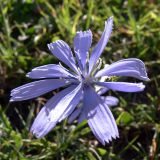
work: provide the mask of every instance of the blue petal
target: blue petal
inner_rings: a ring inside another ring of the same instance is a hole
[[[118,104],[119,100],[115,97],[111,96],[108,96],[104,97],[106,96],[101,96],[101,97],[109,107],[112,106],[116,106]],[[99,95],[101,95],[105,93],[110,89],[104,87],[102,88],[100,88],[97,93]]]
[[[34,98],[46,93],[53,90],[66,85],[70,83],[69,81],[62,79],[49,79],[47,80],[41,80],[29,83],[16,88],[11,91],[11,96],[12,96],[10,100],[11,101],[20,101]]]
[[[107,43],[111,34],[113,25],[113,17],[110,17],[105,23],[105,27],[104,32],[103,32],[101,37],[99,41],[93,50],[89,61],[89,73],[91,72],[94,66],[98,60]]]
[[[85,111],[84,106],[80,107],[82,108],[81,111],[81,112],[78,119],[78,123],[80,123],[84,120],[86,120]]]
[[[89,48],[91,47],[92,39],[92,33],[89,29],[88,31],[84,31],[84,32],[81,31],[77,32],[77,33],[74,39],[74,49],[77,59],[77,60],[80,64],[79,65],[81,69],[81,64],[83,69],[84,69],[86,63],[86,59],[88,54]]]
[[[107,97],[102,96],[101,97],[109,107],[114,106],[116,106],[117,105],[119,101],[116,97],[110,96],[105,96]]]
[[[102,87],[104,88],[100,88],[97,92],[97,94],[101,95],[107,92],[109,89]]]
[[[69,46],[63,41],[61,40],[57,40],[56,42],[48,44],[48,47],[52,54],[57,57],[57,58],[63,62],[67,65],[73,70],[77,73],[79,73],[79,72],[76,66],[76,63],[71,50]]]
[[[76,108],[74,112],[73,110],[73,113],[69,116],[68,121],[69,124],[73,122],[80,114],[82,109],[81,107],[77,108]]]
[[[60,99],[62,100],[57,104],[56,109],[50,111],[51,121],[53,121],[51,120],[55,121],[55,118],[58,117],[59,117],[58,114],[59,107],[63,106],[63,109],[62,107],[61,112],[64,108],[65,109],[62,116],[59,118],[59,122],[61,121],[70,115],[73,111],[81,99],[82,95],[82,88],[83,84],[81,82],[79,85],[75,87],[74,85],[71,89],[73,90],[62,98],[64,99]]]
[[[107,87],[109,89],[117,91],[128,92],[139,92],[144,90],[145,86],[144,87],[143,83],[136,83],[120,82],[97,82],[96,84],[100,86]]]
[[[33,132],[37,138],[40,138],[44,136],[59,122],[70,115],[73,111],[78,103],[82,94],[82,84],[80,84],[77,86],[73,85],[56,94],[56,95],[49,100],[39,113],[34,122],[31,128],[31,132]]]
[[[118,137],[119,135],[116,123],[114,118],[110,110],[106,104],[101,98],[94,90],[94,89],[90,87],[86,87],[84,91],[84,112],[86,115],[87,120],[90,127],[93,133],[97,138],[104,146],[105,142],[108,142],[114,138]]]
[[[144,63],[140,60],[135,58],[130,58],[128,59],[124,59],[116,62],[106,67],[98,72],[95,76],[95,77],[106,76],[125,76],[134,77],[141,80],[147,80],[145,81],[149,80],[148,76],[147,75]]]
[[[27,77],[34,79],[49,78],[60,78],[58,77],[67,78],[74,77],[74,79],[76,75],[73,75],[75,74],[68,71],[68,70],[60,65],[53,64],[50,64],[46,65],[34,68],[35,69],[31,69],[33,70],[27,74]]]

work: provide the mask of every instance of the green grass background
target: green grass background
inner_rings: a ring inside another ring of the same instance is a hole
[[[29,0],[0,0],[0,101],[1,105],[0,110],[0,159],[5,160],[96,160],[159,160],[160,158],[160,61],[160,0],[92,0]],[[117,107],[111,108],[117,123],[121,137],[104,146],[102,146],[93,135],[85,122],[78,125],[75,120],[74,124],[69,125],[66,120],[59,124],[43,139],[36,139],[29,133],[29,129],[36,115],[44,104],[54,93],[50,93],[35,99],[22,102],[9,103],[10,91],[14,88],[31,81],[25,77],[26,73],[36,66],[52,63],[57,63],[58,59],[54,58],[47,48],[47,44],[56,40],[61,39],[65,41],[73,48],[73,38],[77,30],[84,30],[91,29],[93,33],[93,46],[97,43],[104,28],[104,22],[109,16],[114,16],[114,27],[112,35],[109,42],[102,55],[103,60],[107,63],[111,63],[120,59],[133,57],[139,58],[145,62],[150,81],[146,83],[146,88],[144,92],[136,93],[128,93],[112,92],[108,93],[117,96],[120,101]]]

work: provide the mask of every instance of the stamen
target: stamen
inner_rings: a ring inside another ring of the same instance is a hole
[[[96,64],[92,70],[91,75],[92,76],[94,76],[100,69],[102,65],[102,60],[103,59],[99,58]]]

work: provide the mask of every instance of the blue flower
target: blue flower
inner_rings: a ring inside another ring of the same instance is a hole
[[[126,92],[136,92],[143,91],[145,87],[142,83],[133,83],[113,81],[114,77],[123,76],[128,76],[147,81],[148,79],[144,63],[140,60],[135,58],[123,59],[116,62],[110,65],[106,65],[103,69],[100,70],[101,62],[99,58],[109,39],[112,29],[113,23],[113,19],[111,16],[105,23],[105,28],[99,41],[92,51],[91,55],[89,55],[89,51],[92,41],[92,33],[90,30],[82,32],[83,31],[78,31],[74,39],[74,49],[75,57],[74,57],[70,48],[65,42],[61,40],[48,44],[48,47],[52,54],[64,63],[70,70],[64,67],[60,64],[50,64],[34,68],[34,69],[26,75],[32,79],[40,79],[40,80],[29,83],[12,90],[11,93],[11,101],[19,101],[31,99],[61,87],[66,87],[50,99],[41,110],[37,116],[31,128],[31,132],[38,138],[45,136],[50,131],[54,128],[57,123],[60,122],[68,116],[71,123],[77,117],[79,122],[86,119],[93,133],[100,142],[104,144],[119,136],[117,126],[114,118],[109,108],[109,106],[117,105],[118,99],[112,96],[104,97],[100,95],[107,91],[112,90]],[[101,88],[97,91],[95,89],[96,85]]]

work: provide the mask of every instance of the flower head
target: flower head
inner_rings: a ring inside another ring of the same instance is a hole
[[[75,57],[73,54],[69,46],[65,42],[61,40],[48,44],[48,47],[52,54],[55,56],[71,69],[70,70],[64,67],[60,64],[50,64],[34,68],[34,69],[26,75],[32,79],[40,79],[40,80],[29,83],[12,90],[11,93],[11,101],[19,101],[31,99],[61,87],[66,87],[50,99],[41,110],[37,116],[31,128],[31,132],[38,138],[45,136],[57,123],[68,117],[70,124],[77,117],[79,122],[86,119],[93,133],[100,142],[104,144],[119,136],[117,126],[114,118],[109,108],[109,106],[117,105],[118,99],[114,97],[110,96],[105,97],[101,96],[105,91],[112,90],[126,92],[136,92],[143,91],[145,86],[141,83],[134,83],[111,81],[115,76],[127,76],[136,78],[142,80],[148,80],[148,79],[144,64],[141,60],[134,58],[124,59],[116,62],[110,65],[107,65],[101,70],[101,62],[99,58],[109,39],[112,29],[113,23],[113,19],[111,16],[105,23],[105,28],[99,41],[93,49],[91,54],[89,56],[89,51],[92,41],[92,33],[90,30],[82,32],[83,31],[77,32],[77,33],[74,39],[74,49]],[[96,93],[95,86],[100,86],[100,89]],[[101,81],[105,78],[108,81]]]

